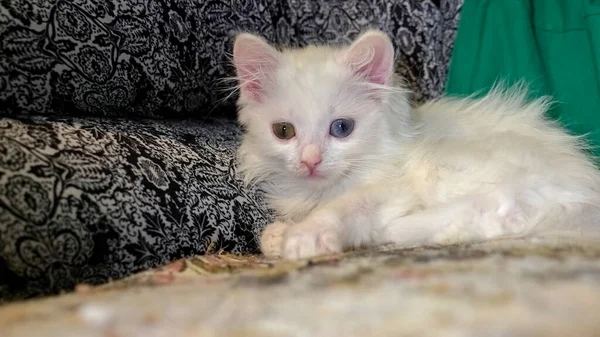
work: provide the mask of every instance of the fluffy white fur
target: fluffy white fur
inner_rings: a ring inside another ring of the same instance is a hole
[[[247,129],[239,152],[240,166],[247,183],[260,183],[267,193],[270,204],[279,214],[279,221],[267,226],[261,237],[261,248],[266,255],[295,259],[361,246],[394,243],[406,246],[455,243],[537,235],[598,235],[600,231],[600,172],[585,153],[581,139],[568,134],[543,116],[549,104],[547,99],[528,101],[522,88],[496,89],[482,99],[463,99],[443,98],[412,109],[407,101],[407,93],[396,82],[393,75],[394,57],[392,45],[386,35],[378,31],[369,31],[359,37],[352,45],[339,48],[316,46],[293,50],[277,50],[259,37],[248,34],[239,35],[234,46],[234,62],[240,82],[239,121]],[[330,123],[337,118],[352,118],[356,127],[349,137],[341,139],[329,136]],[[277,122],[287,122],[294,125],[297,134],[291,140],[280,140],[273,134],[272,125]],[[318,151],[322,159],[317,169],[320,177],[311,176],[301,161],[308,151]]]

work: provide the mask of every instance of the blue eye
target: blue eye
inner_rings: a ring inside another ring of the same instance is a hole
[[[351,119],[337,119],[332,122],[330,126],[330,135],[331,135],[337,138],[344,138],[349,136],[352,132],[354,128],[354,121]]]

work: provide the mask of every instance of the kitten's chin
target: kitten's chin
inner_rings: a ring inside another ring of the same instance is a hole
[[[306,176],[299,181],[299,183],[309,189],[309,190],[316,191],[324,190],[329,188],[334,184],[331,180],[326,177],[322,176]]]
[[[316,173],[304,177],[304,179],[310,181],[314,181],[318,182],[320,181],[322,182],[327,180],[327,177],[323,175]]]
[[[313,173],[311,174],[305,174],[297,175],[297,179],[301,182],[312,183],[320,183],[325,182],[329,179],[326,175],[319,173]]]

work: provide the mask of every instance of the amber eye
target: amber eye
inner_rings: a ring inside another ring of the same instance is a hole
[[[283,140],[287,140],[293,138],[295,135],[295,129],[293,125],[289,123],[285,122],[281,122],[273,124],[273,131],[275,135],[279,138]]]

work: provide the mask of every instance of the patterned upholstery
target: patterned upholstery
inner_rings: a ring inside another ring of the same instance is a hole
[[[186,256],[206,252],[227,251],[245,253],[257,251],[256,234],[270,219],[260,195],[251,189],[244,189],[235,171],[234,154],[240,130],[232,120],[209,120],[202,122],[133,121],[129,120],[30,117],[18,119],[0,119],[0,195],[0,280],[0,293],[18,296],[72,288],[75,282],[100,283]]]
[[[453,43],[461,0],[445,0],[438,4],[429,0],[280,1],[272,0],[199,1],[185,0],[158,0],[147,3],[139,0],[38,0],[0,0],[0,102],[3,115],[30,114],[84,116],[157,117],[199,117],[218,114],[232,115],[231,100],[225,101],[231,83],[223,80],[233,75],[229,60],[233,36],[240,31],[256,32],[277,44],[300,46],[310,43],[347,43],[367,27],[377,27],[387,32],[394,40],[399,54],[399,71],[416,94],[416,100],[438,96],[443,91],[447,65]]]

